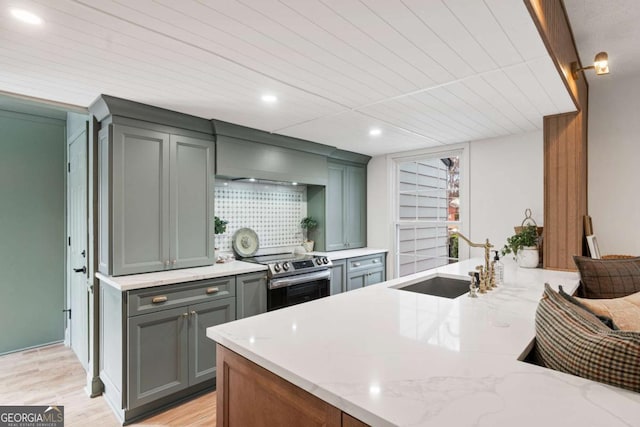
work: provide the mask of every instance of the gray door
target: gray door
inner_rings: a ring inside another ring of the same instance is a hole
[[[265,273],[255,273],[237,276],[237,318],[239,319],[267,312],[267,282]]]
[[[212,222],[213,216],[214,142],[181,136],[171,135],[170,140],[170,169],[171,173],[170,184],[170,228],[171,232],[170,247],[171,268],[179,268],[200,266],[214,263],[214,251]]]
[[[348,276],[347,285],[347,291],[349,291],[360,288],[366,286],[367,282],[367,272],[359,272],[361,273],[352,274]]]
[[[386,279],[384,278],[385,274],[385,270],[382,268],[375,270],[370,270],[368,273],[367,281],[366,286],[371,285],[382,282]]]
[[[331,270],[331,295],[337,294],[345,291],[346,269],[346,260],[341,260],[339,261],[334,261],[333,266]]]
[[[349,248],[358,248],[366,246],[366,177],[365,168],[349,166],[347,169],[347,198],[346,221],[347,225],[346,232],[347,236],[346,240],[348,243]]]
[[[70,345],[85,369],[88,367],[89,353],[88,322],[88,307],[89,295],[88,291],[87,258],[87,140],[88,132],[87,128],[69,141],[68,150],[68,216],[69,251],[68,292],[70,319],[68,323]]]
[[[188,307],[172,309],[128,318],[128,347],[129,351],[128,370],[128,408],[131,409],[153,401],[181,390],[188,386],[189,378],[188,342],[189,316]]]
[[[122,275],[161,270],[169,267],[169,135],[151,130],[118,125],[113,125],[113,167],[112,172],[113,220],[113,275]]]
[[[216,374],[216,353],[215,342],[206,336],[206,328],[229,322],[235,319],[235,298],[232,297],[194,305],[189,307],[190,318],[189,355],[189,384],[192,385],[206,380],[215,378]]]
[[[345,192],[346,186],[346,165],[329,164],[328,169],[328,180],[326,202],[326,210],[327,214],[326,221],[326,250],[330,251],[334,250],[338,250],[346,248],[345,241],[346,223],[345,225],[346,205],[346,196]]]

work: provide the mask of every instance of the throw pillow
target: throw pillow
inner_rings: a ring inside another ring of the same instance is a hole
[[[614,331],[604,325],[592,314],[565,299],[545,283],[545,291],[536,311],[536,349],[541,361],[546,367],[585,378],[640,392],[640,332]]]
[[[618,329],[623,330],[640,332],[640,291],[625,297],[610,299],[590,299],[576,298],[581,304],[592,312],[598,317],[603,316],[611,319]]]
[[[559,294],[565,299],[571,303],[576,305],[581,308],[587,311],[597,317],[603,324],[611,329],[615,330],[619,329],[612,318],[608,315],[600,314],[596,311],[592,310],[586,305],[582,303],[582,298],[575,297],[566,293],[560,285],[559,288]]]
[[[629,259],[604,260],[578,256],[573,256],[574,261],[579,270],[583,289],[583,296],[587,298],[617,298],[626,296],[640,291],[640,257]]]

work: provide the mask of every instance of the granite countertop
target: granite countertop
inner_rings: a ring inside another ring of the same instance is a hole
[[[387,249],[366,248],[350,249],[338,251],[323,252],[315,251],[309,254],[320,256],[326,256],[333,261],[338,260],[369,255],[389,252]]]
[[[530,426],[553,425],[576,426],[640,426],[640,394],[583,379],[519,361],[535,335],[535,312],[545,282],[571,290],[578,286],[577,273],[518,268],[513,262],[505,261],[505,285],[473,300],[464,295],[453,300],[398,290],[394,286],[412,283],[437,274],[467,279],[467,273],[483,261],[474,259],[322,299],[209,328],[206,333],[212,339],[366,423],[377,426]]]
[[[100,273],[96,273],[96,277],[103,283],[107,284],[121,291],[126,291],[151,287],[192,281],[222,277],[267,270],[267,266],[259,264],[237,261],[201,267],[178,269],[160,272],[147,273],[123,276],[107,276]]]

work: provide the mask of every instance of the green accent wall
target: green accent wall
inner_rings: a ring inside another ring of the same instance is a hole
[[[66,158],[65,121],[0,110],[0,326],[0,354],[62,340],[64,336],[64,318],[61,311],[64,307],[65,253]]]

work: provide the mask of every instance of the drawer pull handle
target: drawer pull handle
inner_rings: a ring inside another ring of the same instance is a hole
[[[378,263],[378,261],[379,260],[376,259],[372,260],[372,263]]]
[[[167,301],[169,299],[165,296],[157,296],[152,299],[152,303],[155,304],[157,304],[162,303]]]
[[[219,292],[219,288],[217,287],[211,287],[206,290],[206,294],[211,294]]]
[[[357,262],[353,264],[355,268],[356,267],[359,267],[361,264],[358,262]]]

